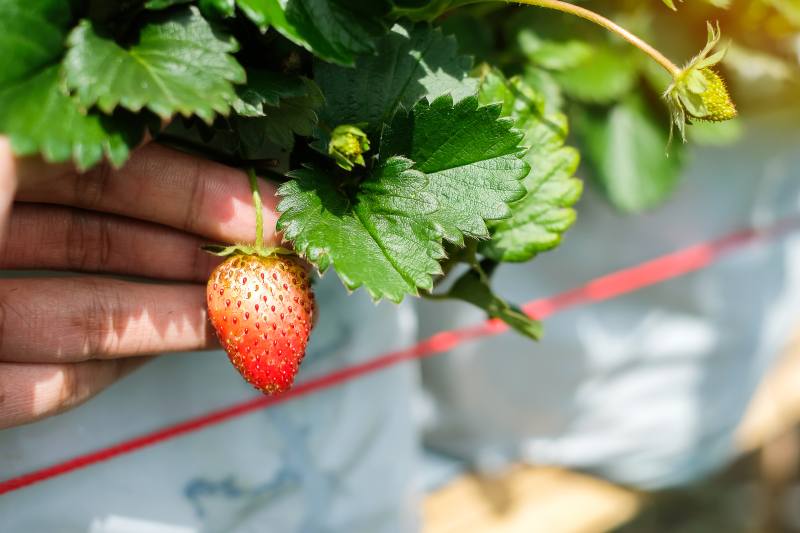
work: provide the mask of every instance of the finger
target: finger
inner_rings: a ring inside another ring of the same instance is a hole
[[[10,144],[5,137],[0,137],[0,243],[4,240],[8,218],[16,187],[16,174],[15,161],[11,149]]]
[[[17,199],[21,201],[60,204],[121,215],[162,224],[211,239],[226,242],[252,242],[255,237],[255,212],[247,177],[242,171],[153,144],[138,149],[123,168],[114,170],[104,163],[83,175],[70,170],[54,178],[52,173],[29,173],[20,181]],[[276,207],[275,186],[263,180],[258,180],[264,207],[264,241],[276,246],[280,240],[275,233]]]
[[[217,346],[215,338],[206,319],[205,287],[201,285],[136,283],[99,277],[77,276],[77,277],[12,279],[0,280],[0,362],[45,363],[75,362],[90,359],[107,359],[176,351],[200,350]]]
[[[24,364],[10,363],[0,364],[0,429],[32,422],[61,412],[76,406],[97,394],[114,382],[145,363],[150,359],[142,357],[102,361],[90,361],[73,364]]]
[[[6,241],[0,248],[0,269],[45,269],[124,274],[179,281],[204,282],[221,259],[201,250],[204,239],[163,226],[147,223],[128,218],[57,206],[17,203],[13,208]]]

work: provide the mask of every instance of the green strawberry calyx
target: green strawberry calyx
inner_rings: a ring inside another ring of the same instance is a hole
[[[720,63],[724,57],[727,50],[723,48],[715,51],[721,37],[719,25],[713,26],[707,22],[708,34],[707,43],[703,50],[690,61],[675,77],[663,95],[669,105],[672,122],[672,127],[677,127],[683,141],[686,142],[685,127],[693,119],[718,122],[732,119],[737,115],[737,111],[723,80],[712,67]]]
[[[251,244],[239,243],[238,244],[226,245],[211,244],[202,246],[203,250],[214,255],[222,257],[227,257],[233,255],[253,255],[263,257],[268,257],[278,255],[295,255],[294,251],[281,247],[263,247],[259,248]]]

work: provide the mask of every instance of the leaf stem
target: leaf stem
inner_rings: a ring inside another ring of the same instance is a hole
[[[648,55],[666,70],[673,78],[677,78],[681,73],[681,69],[655,48],[637,36],[609,19],[590,10],[561,0],[505,0],[505,1],[551,9],[579,17],[599,25],[621,37]]]
[[[248,174],[249,182],[252,193],[256,216],[256,231],[255,248],[260,251],[263,247],[263,213],[262,202],[258,186],[258,180],[254,168],[248,168]]]
[[[445,293],[436,293],[436,294],[429,292],[425,292],[420,292],[420,296],[426,299],[433,300],[446,300],[450,298],[449,294]]]

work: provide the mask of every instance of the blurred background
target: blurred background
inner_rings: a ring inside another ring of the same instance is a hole
[[[431,532],[470,531],[627,532],[800,531],[800,439],[800,345],[794,340],[800,332],[800,237],[793,233],[741,248],[703,270],[613,300],[563,312],[545,321],[545,339],[534,345],[511,334],[477,341],[422,364],[423,397],[420,402],[426,462],[424,530]],[[686,62],[706,43],[706,21],[719,22],[728,52],[720,67],[741,115],[727,124],[697,123],[688,128],[689,143],[671,142],[668,151],[669,119],[661,94],[669,81],[646,56],[608,33],[581,20],[544,10],[494,6],[457,9],[443,24],[479,62],[491,61],[545,95],[549,111],[566,113],[571,127],[570,141],[584,157],[578,174],[586,183],[576,222],[561,247],[523,266],[502,266],[493,283],[500,294],[519,303],[550,296],[624,267],[745,228],[766,228],[782,221],[797,222],[800,195],[800,2],[788,0],[691,1],[677,4],[675,13],[659,1],[583,2],[653,43],[679,64]],[[419,307],[420,337],[481,320],[481,313],[455,302],[444,311],[423,301]]]

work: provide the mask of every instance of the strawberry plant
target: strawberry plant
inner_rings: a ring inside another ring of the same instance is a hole
[[[70,161],[83,170],[105,161],[119,167],[148,131],[155,141],[250,170],[255,194],[255,173],[279,183],[278,226],[288,247],[323,273],[332,267],[348,290],[364,289],[374,298],[400,302],[406,295],[460,299],[478,306],[523,334],[538,339],[541,325],[491,291],[491,276],[499,263],[528,261],[558,245],[573,222],[582,184],[575,176],[580,153],[567,143],[568,123],[554,86],[580,99],[612,100],[634,87],[641,59],[648,56],[669,75],[661,89],[681,138],[691,120],[723,121],[737,114],[724,83],[714,68],[721,58],[718,27],[709,25],[708,46],[682,69],[634,33],[584,7],[556,0],[523,0],[518,7],[467,0],[123,0],[114,3],[95,0],[0,0],[0,132],[9,136],[17,155],[39,154],[49,162]],[[304,351],[314,314],[304,268],[284,249],[264,249],[260,241],[214,250],[229,257],[209,279],[208,305],[219,339],[245,377],[267,393],[288,388]],[[540,16],[540,7],[574,15],[629,42],[622,67],[611,47],[592,47],[578,41],[559,46],[531,34],[518,33],[536,70],[521,73],[489,52],[477,63],[463,51],[475,45],[468,33],[445,30],[460,15],[486,8]],[[642,118],[641,130],[658,142],[657,153],[639,151],[640,157],[666,160],[664,126]],[[582,132],[598,139],[589,155],[613,136],[587,119],[578,123]],[[620,111],[640,118],[644,103],[633,93]],[[585,78],[607,74],[607,83],[593,86]]]

